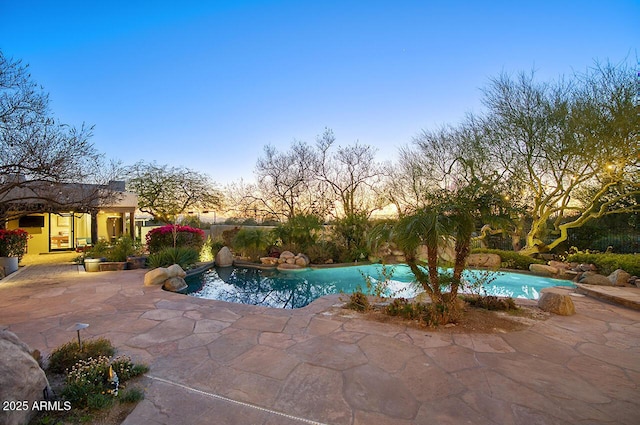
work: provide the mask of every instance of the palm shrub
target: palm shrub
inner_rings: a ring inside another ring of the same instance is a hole
[[[318,242],[318,234],[322,227],[322,223],[319,217],[312,214],[300,214],[291,218],[285,223],[280,224],[272,231],[275,239],[280,240],[283,246],[289,249],[303,252]]]
[[[439,205],[422,208],[413,214],[401,218],[397,221],[382,223],[372,230],[370,237],[371,244],[375,248],[384,242],[393,241],[404,254],[408,265],[415,276],[417,282],[431,299],[434,305],[430,314],[430,322],[442,324],[457,320],[459,310],[457,295],[461,282],[461,278],[470,249],[474,223],[472,214],[464,207],[465,203],[444,203]],[[440,274],[438,270],[438,249],[454,239],[454,256],[453,272],[450,277]],[[417,248],[425,245],[427,252],[427,260],[426,264],[417,257]]]
[[[205,239],[205,234],[203,230],[187,226],[171,224],[152,229],[147,235],[146,240],[148,249],[151,254],[156,253],[165,248],[172,247],[184,247],[193,248],[199,251],[204,243]]]
[[[264,255],[268,246],[273,244],[274,240],[272,233],[258,229],[242,228],[236,234],[232,242],[232,246],[235,251],[240,253],[244,256],[254,259]]]
[[[190,247],[168,247],[149,255],[147,262],[150,268],[166,267],[177,264],[185,270],[189,268],[199,261],[200,253],[197,249]]]

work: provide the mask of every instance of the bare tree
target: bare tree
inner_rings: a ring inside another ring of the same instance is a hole
[[[177,216],[192,209],[205,210],[216,210],[222,206],[222,194],[208,175],[183,167],[174,167],[141,161],[128,168],[127,172],[128,178],[127,185],[130,190],[138,195],[138,206],[140,210],[153,215],[155,219],[167,223],[175,222]]]
[[[313,149],[307,144],[303,142],[294,142],[289,150],[284,152],[278,152],[273,146],[267,145],[264,149],[264,155],[258,159],[255,172],[257,181],[254,192],[247,195],[251,198],[249,203],[261,213],[289,219],[300,213],[310,213],[317,207],[312,196],[313,172],[316,159]]]
[[[65,210],[92,211],[117,196],[107,183],[117,176],[117,163],[105,164],[103,156],[97,152],[90,140],[93,128],[82,125],[79,129],[59,123],[50,113],[48,95],[32,80],[27,67],[20,62],[7,58],[0,50],[0,222],[3,226],[5,221],[32,212],[61,211]]]
[[[324,133],[316,140],[317,158],[315,171],[316,177],[320,184],[328,188],[336,200],[343,216],[348,217],[363,214],[369,215],[381,206],[381,198],[377,191],[384,175],[384,167],[375,160],[376,149],[368,145],[363,145],[358,142],[348,146],[338,146],[335,151],[331,151],[336,141],[332,130],[326,129]]]

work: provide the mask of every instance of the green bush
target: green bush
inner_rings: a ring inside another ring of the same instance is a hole
[[[631,274],[631,275],[640,276],[640,254],[621,254],[605,253],[601,254],[591,253],[584,253],[580,252],[567,256],[567,262],[584,263],[590,263],[595,264],[601,274],[607,275],[618,269],[622,269]]]
[[[71,369],[79,360],[86,360],[90,358],[109,357],[116,353],[114,348],[109,340],[103,338],[99,338],[94,340],[87,340],[82,342],[82,350],[77,342],[73,341],[65,344],[53,350],[49,358],[49,370],[54,373],[63,373],[67,370]]]
[[[471,253],[487,253],[496,254],[501,257],[501,268],[524,270],[529,270],[529,264],[545,264],[544,261],[528,256],[520,254],[514,251],[510,251],[493,249],[473,249]]]
[[[127,257],[132,256],[140,255],[142,250],[140,245],[132,239],[128,234],[117,239],[113,245],[107,251],[105,255],[108,261],[119,262],[123,262],[127,260]]]
[[[136,403],[144,399],[144,393],[141,389],[137,388],[128,388],[123,390],[119,397],[120,403]]]
[[[268,246],[272,245],[275,241],[272,233],[268,231],[258,229],[242,228],[235,235],[232,241],[232,247],[236,252],[240,252],[242,256],[246,256],[253,260],[257,260],[260,257],[266,255]]]
[[[99,240],[89,249],[86,251],[85,256],[87,258],[94,258],[94,259],[106,257],[110,251],[110,247],[109,243],[103,240]]]
[[[178,263],[185,271],[199,261],[200,254],[199,249],[186,247],[169,247],[163,249],[160,251],[149,255],[147,262],[150,268],[167,267]]]

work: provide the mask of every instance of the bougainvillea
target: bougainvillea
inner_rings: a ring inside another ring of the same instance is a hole
[[[169,224],[164,226],[153,229],[147,234],[146,239],[148,249],[150,253],[155,253],[160,251],[164,248],[173,247],[175,241],[175,247],[191,247],[200,250],[205,240],[205,234],[203,230],[187,226]]]
[[[21,229],[8,230],[4,229],[0,229],[0,257],[18,257],[20,258],[25,254],[27,246],[27,242],[30,236],[27,232]]]

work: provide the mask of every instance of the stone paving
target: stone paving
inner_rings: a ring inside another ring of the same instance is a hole
[[[66,330],[78,321],[91,324],[81,335],[109,338],[120,351],[151,366],[145,381],[146,395],[123,424],[232,424],[287,425],[310,423],[337,424],[640,424],[640,312],[579,295],[572,295],[578,314],[569,317],[553,316],[522,331],[508,333],[470,334],[435,332],[370,321],[356,313],[331,307],[340,301],[338,296],[325,297],[299,310],[280,310],[193,298],[142,286],[144,271],[86,273],[74,265],[31,265],[0,282],[0,328],[7,328],[32,347],[47,355],[52,349],[75,338],[75,332]]]

